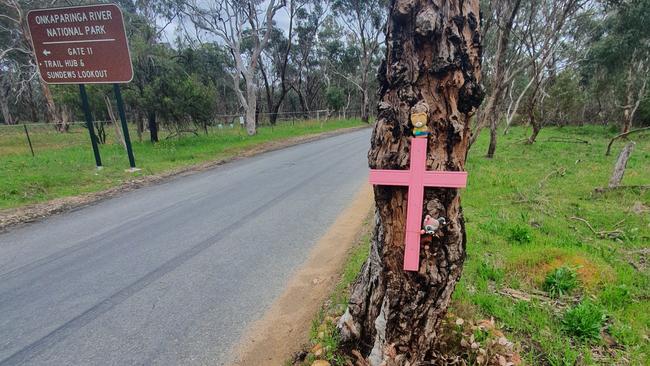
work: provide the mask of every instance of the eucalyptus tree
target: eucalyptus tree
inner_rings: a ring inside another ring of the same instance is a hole
[[[616,102],[616,107],[622,111],[621,132],[628,132],[631,128],[637,111],[640,105],[647,97],[647,86],[650,75],[650,20],[650,0],[622,0],[612,2],[606,8],[608,12],[593,40],[592,46],[584,63],[585,71],[593,84],[601,85],[605,92],[613,88]]]
[[[294,40],[296,36],[296,24],[300,16],[304,17],[306,13],[313,5],[311,1],[305,0],[288,0],[285,8],[286,12],[287,27],[283,29],[274,28],[267,47],[261,52],[260,69],[266,93],[267,106],[267,110],[269,114],[269,122],[273,125],[276,123],[279,111],[290,89],[290,66],[292,50],[294,46]]]
[[[14,99],[27,88],[31,94],[31,84],[34,79],[38,80],[45,103],[46,117],[53,122],[58,131],[67,131],[68,126],[63,121],[55,103],[51,88],[42,79],[38,78],[34,52],[26,19],[27,13],[30,9],[44,7],[49,3],[44,1],[0,0],[0,67],[4,68],[3,72],[12,73],[11,82],[13,91],[11,94]],[[4,83],[10,82],[5,78]]]
[[[295,43],[292,47],[290,57],[291,69],[289,75],[290,88],[297,97],[303,115],[306,119],[310,110],[319,108],[318,98],[324,88],[323,77],[326,60],[322,58],[323,32],[330,20],[329,2],[312,1],[305,4],[296,14],[295,37]]]
[[[549,76],[555,75],[548,70],[554,70],[560,58],[558,56],[559,50],[565,40],[567,25],[582,7],[587,4],[589,0],[536,0],[532,5],[532,15],[530,27],[524,40],[526,55],[530,61],[528,72],[529,82],[520,95],[527,94],[526,112],[528,120],[532,127],[532,132],[527,141],[530,144],[534,143],[543,126],[543,121],[536,115],[536,107],[545,93],[544,88],[551,79]],[[516,107],[512,113],[517,113]]]
[[[431,134],[428,138],[427,167],[431,170],[464,170],[470,136],[469,120],[482,101],[480,53],[481,49],[479,0],[448,0],[440,7],[428,0],[391,0],[388,20],[385,58],[379,69],[379,97],[377,122],[372,135],[368,157],[370,167],[376,169],[404,169],[408,167],[413,128],[409,117],[416,112],[426,114],[427,126]],[[463,267],[466,241],[464,221],[457,188],[427,189],[424,194],[425,213],[435,218],[445,217],[447,224],[439,235],[423,235],[418,272],[403,271],[405,220],[407,205],[407,187],[375,186],[375,221],[369,257],[352,289],[348,309],[339,322],[342,338],[358,347],[371,366],[445,364],[436,358],[435,346],[440,326]]]
[[[183,3],[184,12],[187,16],[186,20],[191,21],[196,29],[220,40],[229,50],[235,64],[235,71],[231,73],[233,88],[245,113],[246,128],[249,135],[256,134],[257,88],[257,71],[261,52],[266,48],[273,31],[273,19],[278,10],[285,6],[284,1],[272,0],[265,2],[256,1],[226,0],[211,2],[207,2],[195,0],[188,0]],[[246,41],[250,41],[252,45],[250,54],[246,51],[242,44]],[[243,76],[244,90],[242,90],[240,83]]]
[[[357,87],[361,94],[361,119],[365,122],[369,122],[370,86],[370,80],[374,75],[373,65],[380,50],[387,17],[387,0],[334,0],[333,9],[347,30],[351,43],[359,48],[359,68],[353,72],[342,74],[347,80]]]
[[[486,49],[485,58],[489,60],[490,68],[489,82],[490,86],[490,91],[485,105],[482,109],[479,118],[478,126],[490,126],[490,141],[487,153],[487,158],[493,158],[496,148],[498,122],[501,116],[501,103],[507,88],[520,71],[518,63],[520,56],[519,48],[511,46],[511,34],[515,28],[526,20],[517,22],[520,12],[522,0],[491,0],[488,15],[494,24],[495,35],[493,47]],[[479,134],[480,128],[474,133]]]

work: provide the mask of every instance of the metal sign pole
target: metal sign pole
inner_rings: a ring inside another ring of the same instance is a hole
[[[131,169],[135,169],[136,166],[129,134],[124,108],[123,101],[119,84],[115,83],[113,86],[115,96],[117,101],[118,113],[120,118],[125,142],[129,161]]]
[[[102,164],[100,155],[97,143],[97,139],[94,132],[94,127],[92,117],[84,84],[79,84],[79,87],[82,104],[89,133],[97,168],[101,168]]]

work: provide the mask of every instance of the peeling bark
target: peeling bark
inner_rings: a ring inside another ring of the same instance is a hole
[[[470,136],[469,120],[484,97],[480,85],[480,65],[479,0],[432,1],[428,0],[393,0],[387,28],[387,53],[378,74],[380,89],[377,121],[371,139],[369,166],[376,169],[408,169],[412,127],[409,123],[411,113],[423,105],[427,107],[429,135],[427,165],[428,170],[464,171]],[[433,358],[438,326],[447,309],[456,283],[460,277],[465,256],[465,228],[458,189],[425,189],[423,216],[446,217],[448,223],[437,236],[423,236],[419,272],[403,272],[407,189],[400,187],[376,186],[374,190],[376,207],[374,228],[370,255],[353,287],[348,309],[339,324],[342,337],[350,347],[358,348],[372,365],[421,365]]]

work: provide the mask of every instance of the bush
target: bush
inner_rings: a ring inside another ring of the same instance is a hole
[[[606,318],[604,312],[596,305],[590,302],[584,302],[566,312],[562,320],[562,326],[565,332],[582,340],[592,340],[599,339],[600,335],[600,331]]]
[[[543,284],[543,289],[548,292],[551,297],[558,298],[568,293],[578,286],[577,274],[575,270],[566,266],[562,266],[548,273]]]

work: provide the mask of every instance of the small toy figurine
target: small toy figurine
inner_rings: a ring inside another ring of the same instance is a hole
[[[413,132],[414,136],[426,136],[430,133],[426,124],[427,120],[427,114],[423,112],[415,113],[411,114],[411,122],[413,126]]]
[[[425,227],[421,230],[421,234],[428,234],[432,235],[436,233],[436,232],[441,226],[446,224],[446,220],[443,216],[437,219],[432,218],[430,215],[426,215],[424,220],[423,223],[423,227]]]
[[[411,109],[410,121],[413,127],[413,135],[417,137],[422,136],[426,136],[430,134],[427,124],[428,118],[429,108],[428,104],[424,101],[420,101]]]

